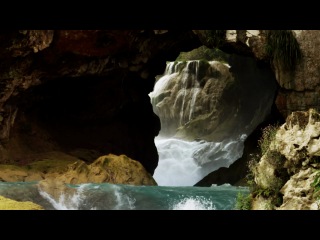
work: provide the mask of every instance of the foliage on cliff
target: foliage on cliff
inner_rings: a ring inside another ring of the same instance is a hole
[[[290,30],[267,30],[266,33],[266,38],[267,42],[266,47],[266,51],[269,56],[273,60],[279,61],[285,69],[293,71],[295,69],[296,65],[302,58],[302,54],[298,43],[292,31]]]
[[[285,123],[278,127],[269,126],[263,130],[263,135],[259,142],[264,152],[261,156],[254,156],[249,163],[248,183],[250,187],[251,201],[251,209],[280,210],[303,210],[320,209],[320,204],[319,200],[320,194],[319,190],[320,182],[320,139],[320,115],[314,108],[307,111],[297,111],[288,116]]]

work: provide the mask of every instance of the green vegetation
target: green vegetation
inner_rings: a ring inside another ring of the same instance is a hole
[[[229,54],[225,53],[222,51],[216,48],[211,49],[203,45],[203,46],[200,47],[192,50],[193,51],[187,52],[181,52],[177,58],[176,61],[199,60],[210,61],[218,61],[227,63],[228,62]]]
[[[223,42],[224,44],[226,37],[226,30],[206,30],[205,32],[207,43],[216,47],[218,47],[222,45]]]
[[[276,133],[278,128],[279,128],[279,124],[275,124],[277,125],[269,125],[263,129],[262,136],[258,141],[258,145],[261,151],[262,156],[263,155],[268,151],[270,144],[275,138]]]
[[[243,208],[248,207],[250,210],[251,206],[247,202],[245,206],[245,201],[251,201],[255,198],[261,197],[269,200],[271,202],[267,209],[273,209],[277,206],[280,206],[282,203],[282,196],[280,190],[285,182],[288,178],[288,174],[283,166],[285,161],[283,156],[278,152],[274,150],[270,150],[269,146],[275,138],[277,130],[279,127],[279,123],[273,125],[269,125],[262,130],[262,135],[258,142],[258,146],[260,149],[260,154],[251,154],[248,163],[248,173],[246,176],[246,181],[249,188],[250,194],[250,198],[246,199],[245,200],[243,196],[239,196],[237,200],[237,204],[236,208]],[[255,176],[257,172],[258,165],[260,160],[264,154],[265,161],[274,166],[275,172],[275,176],[269,179],[268,187],[263,187],[258,185],[255,180]]]
[[[246,195],[241,192],[239,192],[236,199],[235,210],[250,210],[251,208],[251,195],[249,194]]]
[[[314,186],[314,194],[317,194],[320,190],[320,171],[318,171],[312,184],[311,185],[313,188]],[[317,199],[320,200],[320,195],[319,196],[318,194]]]
[[[267,54],[271,57],[271,60],[275,60],[281,62],[284,68],[291,71],[295,70],[296,65],[300,60],[302,58],[302,54],[298,43],[291,30],[267,30],[266,33],[266,41],[267,39],[266,50]]]

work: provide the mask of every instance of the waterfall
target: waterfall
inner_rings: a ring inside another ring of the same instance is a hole
[[[244,142],[247,137],[265,118],[270,111],[276,88],[275,81],[267,74],[265,69],[257,67],[255,62],[249,58],[240,58],[238,62],[233,61],[235,65],[222,63],[217,61],[206,61],[198,60],[192,61],[168,62],[163,75],[158,77],[155,83],[153,91],[149,94],[154,112],[159,116],[161,123],[161,130],[155,141],[159,155],[159,163],[153,176],[160,186],[191,186],[195,184],[208,174],[222,167],[228,167],[243,155]]]

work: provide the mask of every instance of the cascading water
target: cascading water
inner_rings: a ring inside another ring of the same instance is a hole
[[[0,195],[13,200],[25,202],[30,201],[41,206],[46,210],[230,210],[234,209],[236,200],[238,193],[248,194],[249,190],[244,187],[238,187],[226,185],[207,187],[178,187],[156,186],[135,186],[131,185],[102,183],[97,184],[91,183],[72,185],[67,184],[58,196],[54,196],[42,190],[39,186],[39,182],[16,182],[12,183],[8,182],[0,182]]]
[[[271,109],[276,87],[275,81],[265,74],[265,70],[257,67],[251,58],[241,58],[240,62],[243,66],[235,66],[215,61],[204,61],[200,60],[179,62],[167,62],[165,73],[157,79],[153,91],[149,94],[154,111],[159,116],[161,123],[161,130],[155,141],[159,155],[159,162],[153,176],[159,186],[192,186],[208,174],[222,167],[228,167],[242,156],[245,139],[265,118]],[[248,65],[253,67],[245,69]]]

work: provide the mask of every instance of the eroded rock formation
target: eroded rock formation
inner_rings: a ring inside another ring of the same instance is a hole
[[[116,184],[145,185],[157,185],[151,174],[147,172],[141,163],[124,155],[119,156],[111,154],[97,158],[95,161],[90,164],[86,164],[84,161],[61,152],[48,152],[32,156],[33,162],[23,166],[0,164],[0,182],[25,182],[40,181],[51,182],[51,184],[56,181],[68,184],[77,184],[94,182],[95,183],[101,183],[106,182]]]
[[[258,163],[252,168],[254,176],[254,180],[258,187],[254,192],[253,209],[287,209],[296,210],[319,209],[319,192],[316,191],[316,179],[320,172],[319,156],[320,118],[320,114],[313,108],[308,111],[297,111],[288,116],[285,123],[276,130],[275,137],[270,143],[269,147]]]

